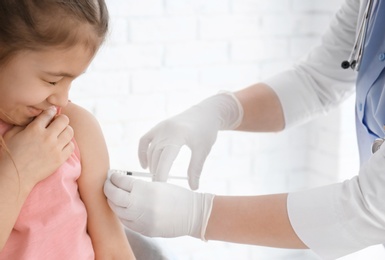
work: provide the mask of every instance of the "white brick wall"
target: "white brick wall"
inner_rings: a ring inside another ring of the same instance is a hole
[[[306,52],[318,39],[327,26],[330,18],[343,0],[140,0],[106,0],[110,11],[111,19],[111,30],[109,38],[95,59],[87,73],[75,82],[71,96],[72,100],[88,108],[100,121],[108,144],[111,158],[111,167],[141,171],[136,152],[139,138],[159,121],[175,114],[222,89],[233,90],[245,87],[287,66]],[[356,173],[357,164],[342,164],[356,157],[353,117],[351,112],[353,107],[350,101],[346,112],[333,111],[330,116],[321,118],[313,123],[279,134],[221,133],[205,165],[201,182],[201,191],[223,194],[244,195],[285,192],[329,183]],[[274,249],[217,242],[206,243],[190,238],[160,240],[173,251],[177,259],[195,260],[210,259],[316,259],[310,252]],[[171,172],[180,175],[185,174],[189,158],[189,150],[183,148]],[[178,181],[180,185],[187,187],[184,182]]]

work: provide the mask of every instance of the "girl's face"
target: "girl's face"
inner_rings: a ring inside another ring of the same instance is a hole
[[[8,123],[23,126],[29,123],[44,110],[53,105],[57,107],[64,107],[68,102],[68,95],[71,83],[74,79],[84,72],[89,65],[93,57],[92,53],[80,45],[63,50],[53,48],[42,51],[24,51],[17,54],[8,62],[3,66],[0,67],[0,119]]]

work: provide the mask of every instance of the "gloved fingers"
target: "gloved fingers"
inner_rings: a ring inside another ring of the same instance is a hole
[[[159,158],[164,146],[165,146],[164,141],[154,140],[151,138],[152,141],[151,142],[147,144],[146,151],[146,166],[149,167],[150,172],[152,173],[156,173],[156,169],[158,164]],[[149,136],[152,135],[152,131],[154,130],[151,130],[148,134]]]
[[[123,190],[118,187],[112,183],[110,178],[109,178],[105,181],[104,188],[104,192],[107,197],[112,203],[118,207],[122,207],[127,208],[130,203],[129,196],[130,198],[130,193],[125,190]]]
[[[188,169],[188,181],[189,185],[192,190],[197,190],[199,187],[199,182],[201,174],[203,167],[204,164],[208,154],[208,152],[200,151],[196,151],[192,150],[191,158],[190,163]]]
[[[154,179],[155,181],[157,172],[156,173],[157,166],[159,162],[159,159],[163,150],[162,148],[159,149],[157,148],[162,146],[158,145],[150,145],[150,147],[147,155],[148,164],[150,172],[154,174],[154,176],[153,181]]]
[[[165,147],[164,148],[157,159],[157,165],[154,172],[154,181],[159,181],[163,182],[167,181],[168,176],[171,168],[179,152],[181,147],[176,145],[169,145]]]
[[[138,155],[140,163],[142,168],[146,169],[148,166],[148,151],[151,141],[152,143],[153,137],[153,129],[152,129],[143,136],[141,138],[139,142],[138,151]]]
[[[108,199],[107,201],[110,207],[117,216],[122,220],[130,221],[137,220],[141,215],[138,211],[133,208],[127,207],[122,207],[116,204],[112,200]]]
[[[112,173],[110,177],[111,183],[117,187],[127,192],[131,192],[134,186],[135,182],[140,181],[140,180],[124,175],[121,174],[117,172],[113,173]]]

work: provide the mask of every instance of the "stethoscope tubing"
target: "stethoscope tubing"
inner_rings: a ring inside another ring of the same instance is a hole
[[[364,51],[364,46],[366,38],[367,30],[368,26],[368,22],[370,18],[370,14],[373,3],[373,0],[369,0],[363,17],[362,18],[357,36],[354,43],[353,48],[350,54],[349,59],[344,61],[340,64],[343,69],[351,68],[356,71],[358,71],[361,63],[362,58]]]

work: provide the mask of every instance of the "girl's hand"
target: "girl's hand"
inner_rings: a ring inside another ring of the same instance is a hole
[[[56,114],[56,109],[51,108],[41,113],[37,118],[25,127],[21,127],[15,126],[4,135],[4,141],[9,152],[8,156],[4,148],[1,152],[3,154],[0,158],[2,162],[7,161],[7,163],[14,163],[17,169],[21,184],[31,188],[39,182],[49,176],[62,164],[67,160],[74,150],[74,145],[71,141],[74,135],[73,130],[69,125],[69,121],[68,117],[64,115],[60,115],[53,119]]]

